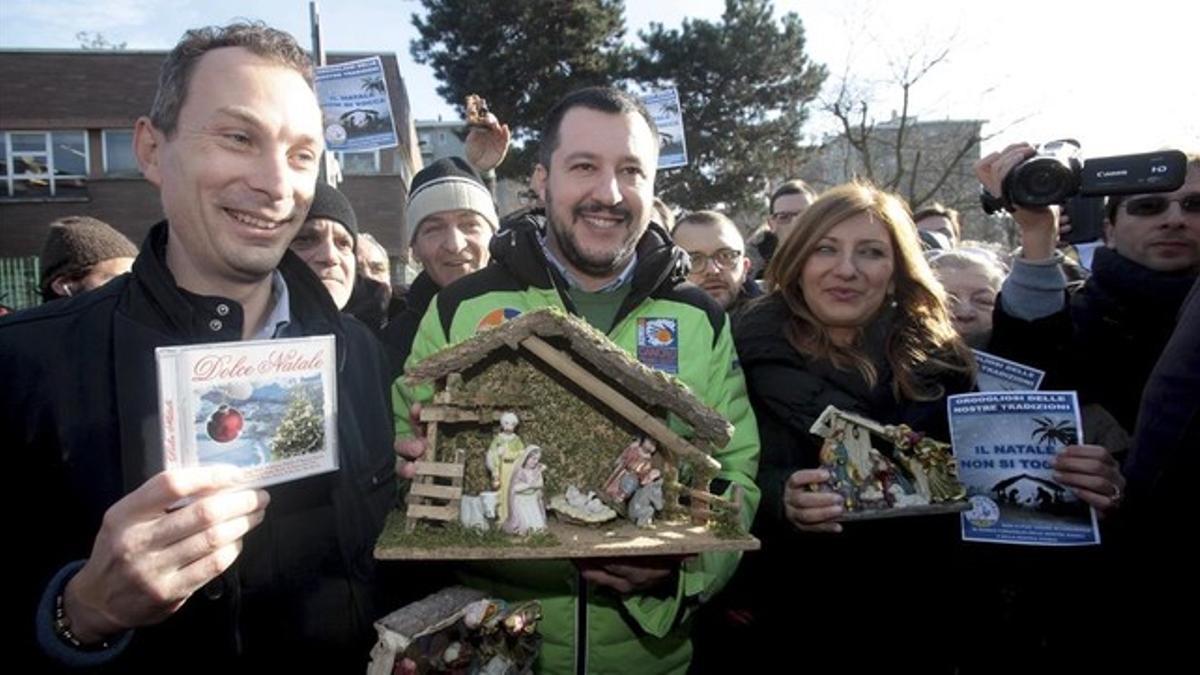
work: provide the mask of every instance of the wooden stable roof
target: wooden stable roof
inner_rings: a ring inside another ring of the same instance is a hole
[[[413,383],[439,380],[453,373],[461,373],[503,347],[517,351],[524,345],[542,360],[574,380],[579,380],[554,359],[530,347],[535,341],[524,343],[528,338],[565,338],[571,352],[589,363],[606,378],[638,398],[645,407],[660,407],[676,415],[693,429],[696,440],[704,440],[718,448],[728,444],[732,434],[732,426],[723,417],[702,402],[674,377],[643,365],[580,318],[568,315],[554,307],[527,312],[494,328],[481,331],[467,340],[446,348],[406,369],[406,379]]]

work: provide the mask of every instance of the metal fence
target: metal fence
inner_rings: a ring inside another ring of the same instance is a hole
[[[0,258],[0,304],[16,309],[34,306],[40,303],[40,296],[37,290],[39,273],[37,256]]]

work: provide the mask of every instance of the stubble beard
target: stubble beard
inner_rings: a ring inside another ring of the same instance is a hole
[[[639,234],[631,226],[631,214],[623,207],[604,207],[596,205],[579,205],[571,208],[572,223],[559,223],[554,208],[554,202],[550,188],[546,186],[546,211],[549,230],[567,263],[586,275],[601,278],[613,275],[626,265],[634,254]],[[625,220],[622,226],[626,229],[625,237],[618,248],[610,253],[586,254],[577,243],[572,221],[582,218],[586,213],[620,214]]]

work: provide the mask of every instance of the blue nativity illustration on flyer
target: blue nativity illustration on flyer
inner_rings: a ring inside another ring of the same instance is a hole
[[[959,478],[966,487],[972,509],[962,515],[962,539],[970,541],[1047,546],[1095,545],[1100,541],[1095,512],[1067,488],[1052,481],[1052,459],[1065,446],[1078,443],[1081,426],[1075,392],[1010,391],[993,393],[976,393],[950,396],[948,404],[953,449],[959,464]]]
[[[368,151],[396,147],[398,140],[386,77],[380,57],[375,56],[364,59],[317,67],[314,74],[315,86],[321,106],[325,131],[326,149],[332,151]]]

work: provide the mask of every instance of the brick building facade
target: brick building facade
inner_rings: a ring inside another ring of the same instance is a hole
[[[163,217],[157,191],[138,172],[131,148],[132,130],[138,117],[147,113],[152,104],[165,51],[35,50],[0,50],[0,262],[7,259],[9,271],[39,255],[48,223],[62,216],[81,214],[105,220],[139,244],[152,225]],[[341,155],[345,181],[339,186],[354,205],[361,229],[375,235],[396,261],[408,257],[404,214],[407,186],[419,160],[406,89],[395,54],[381,54],[400,144],[396,149]],[[28,304],[13,278],[0,278],[0,296],[8,290],[6,304]],[[335,53],[326,56],[330,64],[372,56],[365,53]]]

